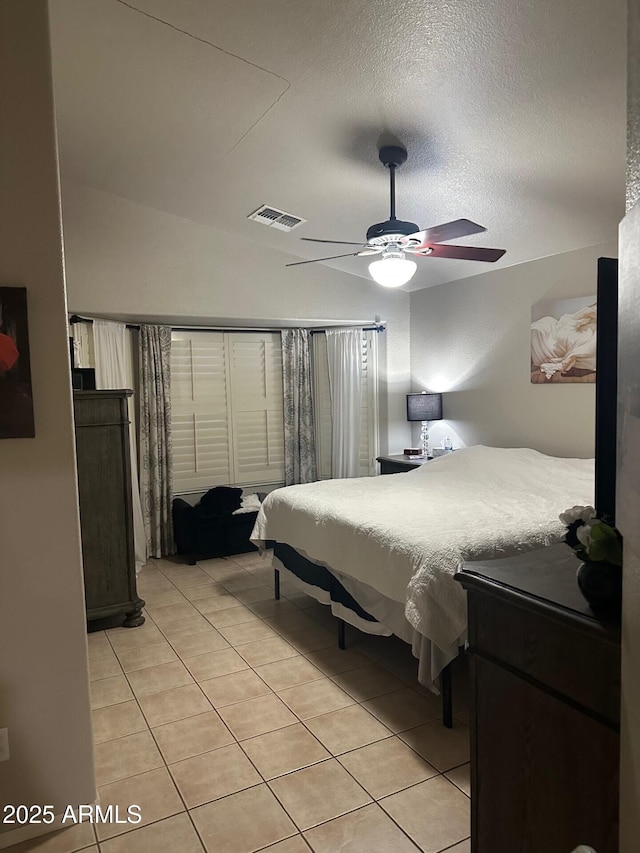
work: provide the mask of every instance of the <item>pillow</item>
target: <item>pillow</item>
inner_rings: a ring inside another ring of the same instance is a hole
[[[256,492],[252,494],[244,495],[242,498],[242,504],[240,508],[234,511],[234,515],[253,512],[257,512],[260,508],[262,500]]]
[[[206,511],[206,515],[225,515],[233,512],[241,506],[242,502],[242,489],[222,486],[211,489],[204,495],[199,503],[199,507]]]

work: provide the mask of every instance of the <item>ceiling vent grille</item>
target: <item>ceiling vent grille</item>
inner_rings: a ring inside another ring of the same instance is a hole
[[[268,205],[263,205],[257,210],[247,217],[248,218],[266,225],[271,226],[284,231],[290,231],[307,221],[301,218],[285,212]]]

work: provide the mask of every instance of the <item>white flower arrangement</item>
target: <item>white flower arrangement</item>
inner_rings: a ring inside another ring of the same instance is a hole
[[[560,514],[559,518],[561,522],[567,526],[567,527],[577,521],[581,521],[584,525],[590,522],[596,516],[596,512],[594,508],[590,506],[574,506]]]
[[[564,541],[572,547],[580,559],[589,562],[604,562],[617,566],[622,566],[622,542],[620,534],[617,529],[597,517],[595,509],[590,506],[574,506],[560,514],[559,518],[567,527],[567,531]]]

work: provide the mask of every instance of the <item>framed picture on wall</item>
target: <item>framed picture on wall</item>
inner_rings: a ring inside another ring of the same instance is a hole
[[[35,437],[28,332],[26,288],[0,286],[0,439],[21,438]]]
[[[596,336],[597,302],[596,295],[592,296],[550,301],[541,301],[532,306],[531,339],[531,382],[535,384],[564,383],[595,383],[596,373]]]

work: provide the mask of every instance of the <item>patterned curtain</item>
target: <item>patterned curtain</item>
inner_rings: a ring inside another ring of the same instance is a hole
[[[312,392],[312,380],[309,331],[305,329],[287,329],[281,331],[283,363],[285,462],[285,485],[313,482],[317,479]]]
[[[174,552],[171,505],[172,497],[171,381],[170,360],[171,330],[168,326],[141,325],[139,339],[141,402],[140,422],[141,455],[141,469],[140,484],[143,514],[148,551],[151,556],[160,557]]]

